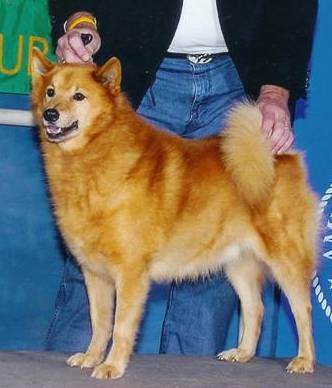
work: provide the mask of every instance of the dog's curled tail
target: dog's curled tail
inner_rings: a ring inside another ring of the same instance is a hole
[[[229,115],[227,124],[222,136],[221,145],[222,156],[224,160],[226,170],[230,173],[239,193],[247,204],[251,207],[259,206],[269,194],[275,176],[274,159],[269,141],[265,139],[261,130],[262,116],[257,106],[249,102],[236,105],[231,111]]]

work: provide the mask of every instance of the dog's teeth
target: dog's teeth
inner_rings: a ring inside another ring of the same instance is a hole
[[[60,127],[52,126],[47,126],[47,132],[53,134],[57,134],[61,132],[61,128]]]

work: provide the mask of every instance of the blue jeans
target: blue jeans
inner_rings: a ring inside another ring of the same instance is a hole
[[[147,92],[137,112],[158,127],[187,138],[200,138],[217,134],[223,126],[228,111],[233,103],[244,98],[245,94],[240,80],[231,58],[226,54],[212,58],[211,62],[203,64],[195,64],[186,59],[165,58],[161,64],[154,83]],[[185,281],[179,284],[174,283],[169,286],[153,286],[151,291],[136,350],[140,352],[159,351],[163,353],[202,354],[212,355],[222,350],[230,318],[237,305],[237,299],[233,290],[222,273],[194,281]],[[82,275],[74,261],[69,256],[65,264],[63,280],[57,297],[55,315],[49,331],[46,343],[46,350],[69,351],[84,351],[89,344],[91,333],[87,296]],[[152,347],[146,343],[153,340],[157,346]],[[150,310],[155,312],[151,318]]]

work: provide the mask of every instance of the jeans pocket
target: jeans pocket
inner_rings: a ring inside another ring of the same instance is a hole
[[[156,106],[156,100],[155,95],[153,90],[153,86],[150,86],[145,95],[141,103],[141,105],[145,108],[155,108]]]
[[[243,87],[242,80],[241,82],[240,76],[236,67],[233,61],[229,58],[229,62],[227,64],[227,69],[225,73],[227,77],[229,84],[230,88],[233,90],[244,90]]]

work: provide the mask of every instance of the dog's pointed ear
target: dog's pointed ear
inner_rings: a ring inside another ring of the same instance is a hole
[[[37,47],[33,47],[32,52],[31,63],[31,67],[32,83],[33,85],[47,72],[53,67],[53,64],[47,60],[47,59],[44,55]]]
[[[111,93],[115,95],[119,94],[121,89],[121,65],[119,59],[115,57],[112,57],[103,65],[98,69],[96,75],[99,80],[110,89]]]

